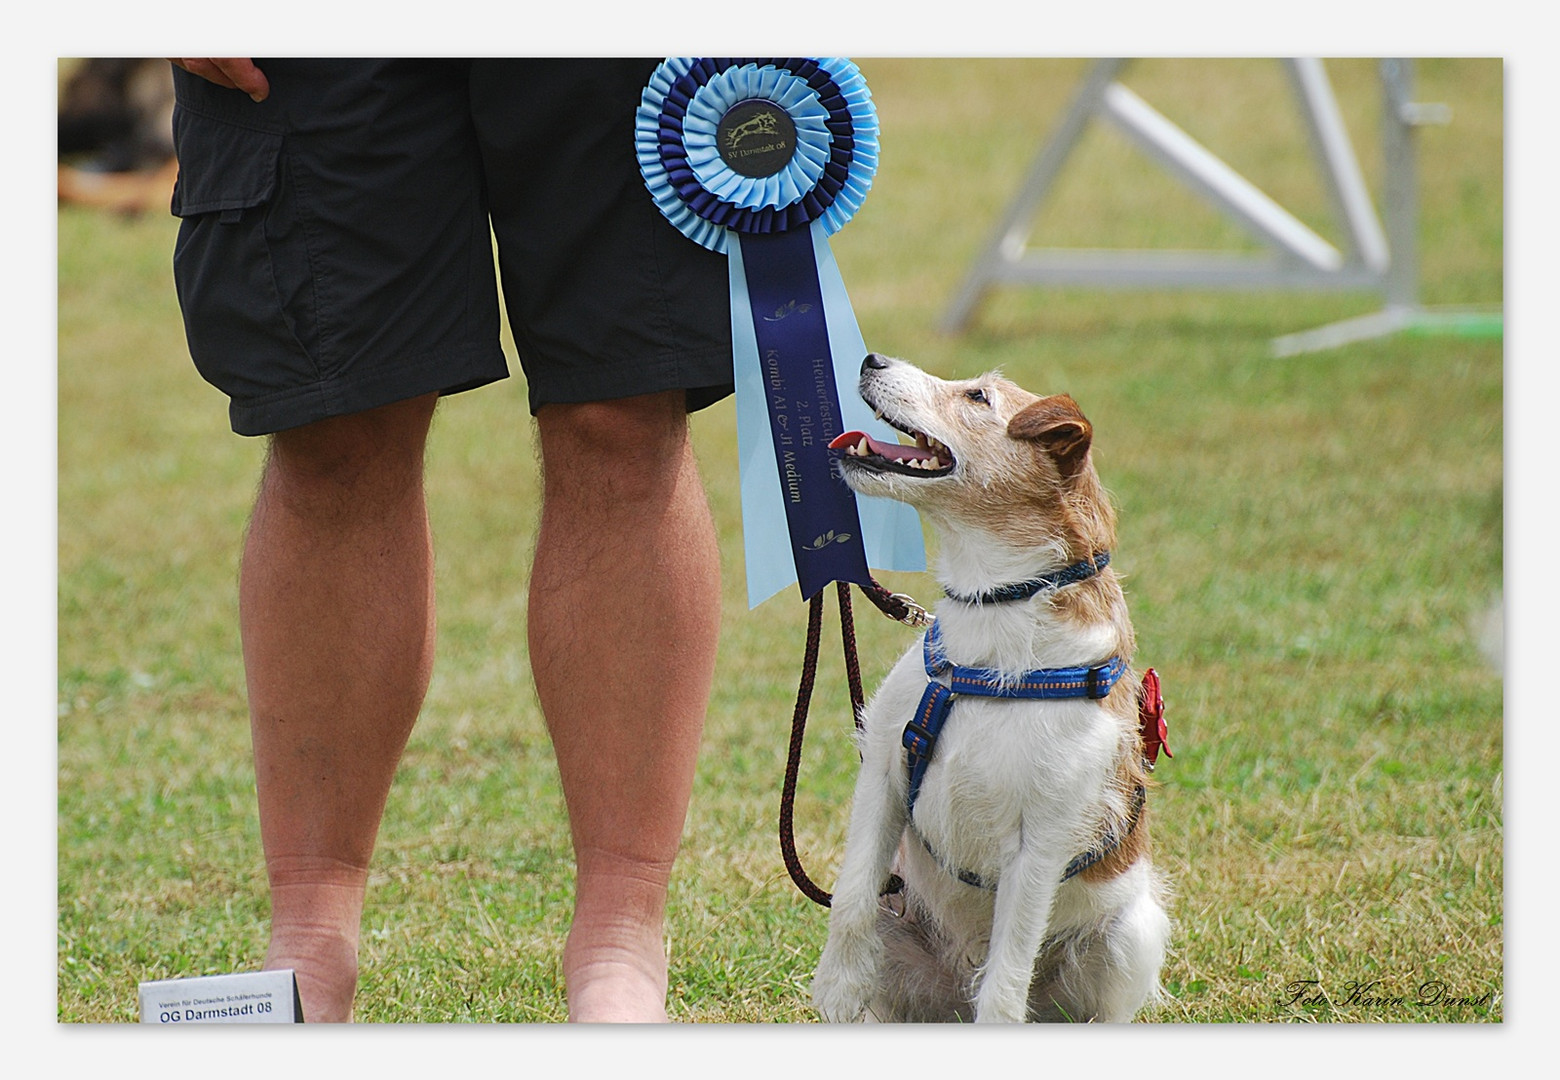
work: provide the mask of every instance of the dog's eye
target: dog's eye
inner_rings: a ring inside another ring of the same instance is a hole
[[[989,404],[989,400],[984,390],[978,388],[965,391],[965,396],[971,401],[983,404]]]

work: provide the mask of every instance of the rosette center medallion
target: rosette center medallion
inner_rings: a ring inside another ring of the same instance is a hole
[[[788,166],[795,152],[797,141],[796,126],[786,110],[766,99],[747,99],[728,109],[717,126],[716,147],[722,161],[733,171],[750,178],[762,178],[777,174]]]

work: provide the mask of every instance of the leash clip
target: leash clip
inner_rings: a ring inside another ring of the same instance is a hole
[[[907,594],[892,593],[874,579],[869,578],[869,584],[856,583],[872,603],[887,616],[910,627],[919,628],[927,626],[931,620],[930,613]]]
[[[921,628],[927,626],[930,621],[930,613],[907,594],[896,593],[891,595],[891,599],[900,603],[904,609],[903,613],[894,617],[903,624],[915,628]]]

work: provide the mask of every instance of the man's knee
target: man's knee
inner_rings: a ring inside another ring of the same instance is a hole
[[[353,414],[333,417],[272,435],[266,467],[268,489],[305,504],[322,500],[327,504],[400,496],[420,487],[424,449],[438,395],[431,394]]]
[[[545,447],[550,444],[577,444],[608,447],[621,452],[630,452],[636,447],[666,443],[680,444],[687,436],[686,394],[681,390],[593,402],[552,404],[541,407],[536,416]]]
[[[606,401],[547,405],[538,411],[537,422],[542,448],[544,481],[550,496],[572,488],[571,480],[608,485],[627,494],[645,494],[678,474],[690,442],[684,392],[675,391]]]

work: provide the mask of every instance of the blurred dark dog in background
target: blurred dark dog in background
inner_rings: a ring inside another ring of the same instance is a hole
[[[172,140],[171,122],[174,98],[170,64],[164,59],[91,58],[61,61],[58,112],[59,201],[102,207],[129,213],[167,208],[177,170]]]

